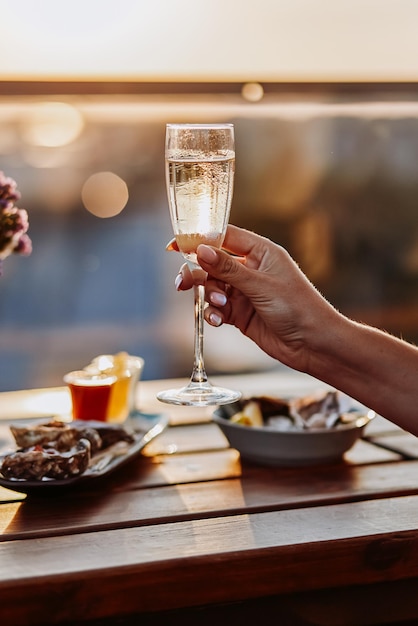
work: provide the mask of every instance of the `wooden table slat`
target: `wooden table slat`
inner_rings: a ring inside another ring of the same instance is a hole
[[[137,390],[137,405],[146,412],[167,412],[171,426],[135,459],[108,476],[68,491],[26,496],[0,487],[0,623],[16,626],[90,626],[97,626],[102,617],[111,626],[128,616],[130,625],[140,623],[154,626],[167,623],[167,610],[177,611],[170,623],[201,623],[198,613],[193,621],[183,621],[193,608],[202,606],[201,616],[210,608],[210,622],[223,626],[237,620],[223,620],[225,604],[257,602],[262,614],[273,597],[277,606],[288,607],[295,620],[285,620],[286,626],[300,626],[313,618],[318,626],[381,626],[380,616],[390,623],[403,616],[418,620],[416,593],[418,586],[418,471],[417,440],[378,415],[365,430],[365,439],[356,442],[339,463],[312,467],[264,467],[247,462],[233,449],[211,419],[213,408],[173,407],[159,404],[155,392],[185,381],[142,381]],[[0,394],[0,452],[11,443],[8,421],[69,411],[69,395],[65,387]],[[245,395],[301,396],[326,387],[311,377],[281,367],[275,371],[213,379],[214,383],[241,389]],[[377,611],[367,607],[367,591],[375,592],[385,586],[386,612],[381,602]],[[356,613],[348,611],[354,597],[361,605]],[[156,614],[158,620],[143,621],[144,616]],[[297,608],[306,605],[305,613]]]
[[[123,606],[125,611],[155,610],[156,606],[170,608],[291,592],[400,579],[399,577],[418,577],[418,535],[416,531],[416,519],[418,515],[418,496],[414,496],[297,510],[272,512],[101,532],[0,544],[0,592],[3,616],[14,615],[20,625],[48,624],[54,621],[113,615]],[[24,583],[26,603],[22,603],[20,588]],[[103,569],[103,558],[108,566]],[[49,611],[43,610],[47,602]]]
[[[138,492],[104,487],[99,491],[75,492],[70,499],[65,494],[40,500],[29,497],[25,502],[8,503],[0,507],[0,526],[2,530],[0,541],[8,541],[20,538],[49,536],[85,532],[93,532],[100,529],[170,523],[181,520],[191,520],[249,512],[320,506],[330,504],[402,495],[418,494],[418,462],[409,461],[404,463],[351,467],[343,464],[331,467],[313,468],[308,473],[302,468],[295,469],[259,468],[254,466],[244,469],[242,477],[184,484],[144,489]],[[186,465],[190,460],[185,456]]]

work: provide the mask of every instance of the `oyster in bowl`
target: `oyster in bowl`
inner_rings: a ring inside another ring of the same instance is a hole
[[[270,396],[252,396],[231,404],[218,407],[213,414],[212,419],[220,428],[232,447],[238,450],[242,458],[261,465],[282,466],[325,464],[341,461],[343,456],[363,434],[366,427],[374,416],[374,412],[358,405],[352,399],[338,391],[319,391],[318,394],[288,399]]]

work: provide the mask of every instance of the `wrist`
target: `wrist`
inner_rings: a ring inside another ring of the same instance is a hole
[[[335,381],[342,369],[350,368],[350,355],[353,344],[353,336],[355,322],[346,317],[335,309],[332,308],[327,316],[323,318],[321,328],[312,333],[312,340],[309,347],[308,374],[332,385],[336,386]]]

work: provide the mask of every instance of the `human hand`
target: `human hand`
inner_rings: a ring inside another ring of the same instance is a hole
[[[206,284],[206,298],[208,305],[205,311],[205,321],[214,326],[219,326],[223,323],[234,325],[244,334],[257,343],[267,354],[296,369],[307,371],[311,351],[316,349],[318,338],[327,332],[327,323],[338,314],[311,283],[285,249],[269,240],[254,233],[229,225],[227,231],[222,250],[201,244],[197,251],[199,263],[202,269],[191,272],[187,265],[183,265],[176,279],[176,289],[187,290],[195,284]],[[167,248],[177,249],[175,242]]]
[[[418,363],[418,348],[383,331],[352,320],[340,313],[318,292],[285,249],[263,237],[229,225],[222,250],[201,244],[196,252],[201,269],[191,272],[187,265],[183,265],[176,279],[176,289],[181,290],[190,289],[195,284],[206,284],[206,298],[208,305],[205,311],[205,319],[215,327],[225,323],[234,325],[260,346],[266,353],[292,368],[305,372],[340,390],[418,437],[416,414],[418,391],[415,383]],[[173,242],[167,249],[178,249]]]

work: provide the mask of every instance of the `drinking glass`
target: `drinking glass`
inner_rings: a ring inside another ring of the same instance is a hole
[[[232,124],[168,124],[166,128],[166,140],[165,147],[167,192],[172,226],[179,249],[192,271],[198,267],[196,251],[199,244],[203,243],[221,248],[224,239],[232,201],[235,161],[234,128]],[[230,403],[240,398],[241,394],[236,391],[214,386],[208,381],[203,359],[204,299],[205,287],[201,285],[194,285],[194,310],[195,326],[193,371],[189,383],[185,387],[163,391],[157,394],[158,399],[167,403],[200,406]]]
[[[72,403],[72,415],[74,420],[82,420],[107,421],[108,409],[113,389],[117,379],[114,375],[92,372],[85,370],[77,370],[67,373],[64,377],[64,382],[67,384],[70,391]]]

